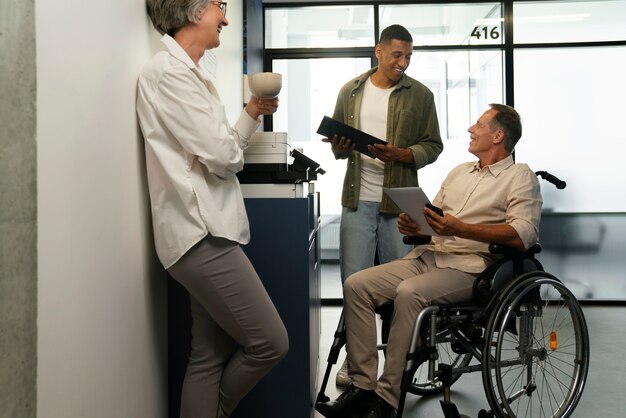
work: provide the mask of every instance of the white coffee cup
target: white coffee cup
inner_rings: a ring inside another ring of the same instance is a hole
[[[276,97],[282,88],[282,75],[278,73],[268,72],[262,72],[248,75],[248,84],[251,93],[260,99],[264,99]]]

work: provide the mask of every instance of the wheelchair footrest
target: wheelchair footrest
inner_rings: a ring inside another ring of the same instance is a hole
[[[440,401],[440,402],[444,415],[445,418],[460,418],[460,415],[456,406],[454,403],[447,403],[444,401]]]
[[[444,415],[445,418],[470,418],[470,417],[466,415],[460,414],[455,404],[450,402],[440,401],[440,402]]]
[[[322,403],[329,402],[330,400],[330,398],[324,394],[320,393],[319,393],[316,399],[315,403]]]

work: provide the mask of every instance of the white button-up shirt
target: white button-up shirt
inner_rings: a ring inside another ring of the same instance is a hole
[[[243,151],[248,145],[248,140],[260,123],[243,111],[234,128],[229,125],[212,77],[204,68],[197,66],[174,39],[167,35],[161,39],[166,49],[157,53],[144,68],[138,80],[137,109],[140,125],[145,141],[146,164],[156,250],[159,258],[165,268],[169,268],[192,247],[208,234],[244,244],[249,243],[249,226],[239,182],[235,174],[243,168]]]

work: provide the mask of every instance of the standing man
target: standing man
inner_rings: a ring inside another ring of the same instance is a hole
[[[340,268],[342,282],[353,273],[373,266],[376,251],[381,264],[404,256],[411,249],[402,243],[402,237],[397,228],[399,209],[383,192],[383,187],[406,187],[418,185],[417,171],[436,160],[443,149],[438,123],[433,94],[427,87],[405,74],[412,55],[413,40],[409,32],[401,25],[392,25],[383,30],[375,50],[378,66],[346,83],[339,92],[333,118],[383,140],[389,144],[369,146],[374,158],[356,152],[349,138],[324,138],[323,142],[329,142],[336,159],[348,159],[342,194],[342,214],[340,228]],[[347,373],[347,365],[345,361],[337,375],[336,382],[337,386],[347,386],[350,382]]]

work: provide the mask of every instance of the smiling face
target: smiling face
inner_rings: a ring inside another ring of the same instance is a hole
[[[479,158],[481,160],[493,153],[494,147],[502,142],[504,135],[502,129],[492,129],[492,119],[497,112],[495,109],[489,109],[481,116],[475,124],[468,128],[468,132],[470,133],[470,142],[468,151]]]
[[[206,44],[206,49],[210,49],[218,47],[220,44],[220,35],[223,26],[227,26],[229,23],[219,6],[219,5],[214,2],[210,2],[208,7],[200,14],[197,24],[202,30],[203,37]]]
[[[376,46],[376,56],[378,60],[378,68],[376,72],[372,77],[372,81],[377,87],[384,88],[388,88],[397,84],[408,66],[409,66],[412,54],[412,43],[403,41],[396,39],[392,39],[386,42],[380,43]]]

